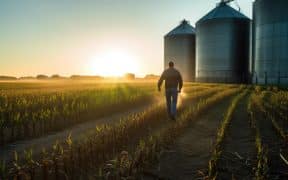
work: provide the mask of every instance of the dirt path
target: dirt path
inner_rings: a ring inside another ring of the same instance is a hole
[[[141,130],[138,130],[137,134],[130,138],[129,137],[129,141],[127,141],[127,147],[123,148],[126,150],[133,152],[135,151],[136,146],[138,146],[141,139],[145,139],[155,135],[155,136],[159,134],[159,132],[163,131],[169,127],[174,125],[175,121],[170,119],[170,117],[166,116],[159,118],[155,123],[151,122],[147,127],[142,127]],[[177,111],[178,115],[182,114],[188,106],[196,106],[200,101],[201,100],[210,97],[214,95],[219,91],[217,89],[216,91],[208,92],[198,96],[188,97],[187,96],[183,97],[179,96],[179,99]],[[164,113],[166,114],[166,109]],[[157,112],[160,113],[162,112]]]
[[[199,176],[198,171],[206,170],[208,162],[210,158],[210,152],[213,146],[216,137],[216,133],[225,112],[230,104],[232,97],[223,100],[217,104],[217,105],[210,109],[210,111],[202,115],[192,123],[178,139],[177,139],[175,144],[167,151],[162,153],[159,166],[160,168],[160,176],[165,179],[178,180],[188,180],[195,179]]]
[[[232,116],[231,123],[227,130],[227,134],[223,142],[222,152],[218,165],[217,169],[219,179],[232,179],[232,177],[239,179],[252,179],[254,176],[253,167],[255,167],[256,159],[256,153],[257,155],[255,144],[255,135],[253,130],[250,126],[249,119],[249,115],[247,109],[248,102],[250,97],[248,93],[244,98],[240,100]]]
[[[61,142],[67,138],[71,134],[74,143],[79,142],[83,137],[97,126],[107,124],[111,124],[119,122],[121,118],[122,119],[128,116],[133,114],[143,112],[148,108],[152,106],[150,105],[156,103],[164,102],[165,98],[161,96],[155,99],[154,101],[133,109],[130,109],[124,112],[108,115],[106,117],[100,118],[84,123],[82,123],[66,129],[62,131],[49,134],[48,135],[33,139],[20,141],[6,145],[0,148],[0,160],[5,160],[7,164],[12,160],[14,151],[18,152],[20,157],[23,155],[24,150],[33,149],[33,154],[35,155],[40,154],[43,148],[50,149],[55,142],[57,141]],[[186,103],[182,104],[181,102],[181,106],[185,106],[188,102],[186,102],[187,98],[179,97],[179,100],[185,101]],[[166,127],[169,123],[165,123],[156,129],[162,129],[165,124]],[[216,91],[206,95],[207,96],[214,94]],[[197,101],[199,98],[193,98],[193,101]],[[152,128],[149,132],[151,133]],[[166,120],[169,122],[171,121]]]
[[[69,135],[70,133],[74,143],[80,140],[89,130],[94,130],[96,126],[115,123],[120,121],[120,119],[126,117],[131,114],[141,112],[148,108],[152,104],[150,103],[149,103],[133,109],[130,109],[124,112],[118,113],[101,118],[95,120],[80,124],[74,126],[66,129],[60,132],[58,132],[41,137],[30,140],[18,141],[14,143],[6,145],[0,149],[0,160],[4,160],[9,162],[13,156],[14,151],[20,152],[19,156],[25,150],[33,148],[33,154],[39,154],[42,150],[43,148],[50,149],[52,146],[57,140],[62,141],[66,139]]]

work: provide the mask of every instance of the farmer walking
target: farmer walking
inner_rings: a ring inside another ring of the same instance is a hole
[[[178,92],[179,93],[180,93],[183,85],[183,82],[182,77],[179,71],[174,68],[174,64],[171,60],[171,62],[169,62],[169,68],[164,71],[161,76],[158,82],[158,87],[159,93],[161,90],[161,86],[163,81],[165,80],[165,87],[166,101],[168,114],[171,119],[174,120],[176,119],[177,105]]]

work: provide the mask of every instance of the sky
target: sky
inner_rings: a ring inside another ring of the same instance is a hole
[[[193,27],[197,21],[215,7],[220,0],[0,0],[0,75],[27,76],[34,76],[38,74],[48,74],[46,75],[59,74],[65,76],[69,76],[73,74],[90,75],[99,75],[110,76],[119,75],[125,72],[131,72],[141,77],[147,74],[160,74],[163,69],[163,36],[178,25],[182,19],[187,19]],[[252,0],[238,0],[242,13],[251,18],[252,10]],[[230,4],[235,8],[235,1]]]

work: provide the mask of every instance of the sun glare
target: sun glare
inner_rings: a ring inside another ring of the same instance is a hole
[[[118,50],[113,49],[115,50],[111,50],[100,53],[94,56],[90,59],[88,70],[90,74],[105,76],[109,76],[118,77],[123,75],[126,73],[132,73],[137,74],[139,71],[138,61],[136,57],[124,50],[116,49]]]

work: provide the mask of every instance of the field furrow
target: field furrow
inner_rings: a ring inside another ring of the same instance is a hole
[[[229,106],[231,101],[231,97],[225,99],[217,104],[217,107],[211,109],[206,113],[202,115],[198,118],[193,120],[187,128],[180,137],[176,139],[175,144],[167,150],[162,152],[160,159],[160,176],[166,179],[177,180],[188,180],[193,179],[199,177],[199,172],[201,171],[204,173],[206,170],[208,162],[210,158],[210,153],[212,149],[215,142],[217,130],[223,118],[223,115]]]
[[[0,91],[0,179],[19,179],[23,180],[42,179],[68,180],[93,179],[167,180],[216,179],[254,179],[258,180],[267,179],[288,179],[287,113],[288,95],[287,90],[271,87],[241,85],[186,83],[178,97],[178,109],[176,121],[168,118],[165,100],[165,91],[157,92],[154,83],[113,83],[93,84],[89,83],[63,84],[9,84],[1,83]]]
[[[112,129],[118,129],[117,131],[122,128],[122,124],[125,126],[123,130],[119,140],[115,139],[114,135],[106,138],[104,137],[108,147],[111,147],[105,151],[105,157],[101,156],[102,161],[112,155],[116,152],[122,149],[130,149],[128,148],[138,145],[132,143],[138,143],[139,139],[143,138],[143,136],[148,136],[152,134],[161,128],[163,128],[163,123],[169,126],[169,123],[164,121],[167,121],[167,117],[164,103],[160,103],[159,105],[155,105],[145,109],[143,111],[127,117],[127,121],[123,117],[120,124],[113,127],[114,125],[111,126]],[[185,92],[185,97],[183,97],[179,108],[180,113],[184,110],[186,106],[192,102],[196,101],[196,102],[200,100],[200,98],[204,98],[212,95],[218,91],[220,91],[228,87],[221,87],[217,88],[203,90],[202,88],[200,93],[195,89],[190,92]],[[83,139],[86,142],[78,144],[80,149],[87,143],[89,143],[89,135]],[[104,129],[107,129],[108,133],[110,128],[104,125]],[[93,143],[93,146],[97,145],[96,138]],[[135,121],[140,121],[136,124],[133,124],[134,119],[135,117]],[[113,141],[109,143],[109,138],[112,138]],[[73,143],[77,143],[77,136],[75,142],[73,138]],[[51,141],[48,143],[54,143],[56,141]],[[67,138],[67,136],[64,136],[63,139]],[[32,152],[35,154],[37,158],[37,153]],[[131,127],[129,124],[131,120]],[[125,125],[123,124],[128,124],[128,127]],[[103,130],[103,134],[104,132],[107,130]],[[115,141],[118,141],[117,144]],[[50,144],[51,148],[52,144]],[[94,132],[95,135],[95,129]],[[92,134],[93,137],[93,131]]]
[[[250,96],[246,95],[243,99],[240,100],[232,116],[231,122],[227,129],[227,131],[224,140],[223,139],[222,151],[217,167],[217,173],[218,171],[217,177],[220,179],[253,179],[255,173],[254,173],[253,169],[256,165],[256,155],[255,138],[255,134],[250,124],[249,119],[249,115],[247,109],[248,102]]]
[[[169,162],[171,155],[170,153],[175,153],[174,148],[176,149],[179,137],[184,137],[181,135],[190,132],[185,130],[195,123],[200,122],[202,116],[205,116],[211,113],[206,113],[206,111],[210,111],[210,108],[214,105],[222,104],[221,102],[241,90],[241,88],[235,89],[228,89],[221,91],[197,104],[196,107],[192,107],[187,110],[180,118],[178,122],[171,127],[162,132],[157,136],[150,139],[136,151],[136,156],[135,160],[138,168],[144,166],[148,169],[143,172],[145,179],[154,178],[166,179],[185,178],[191,179],[191,173],[194,169],[190,169],[190,175],[186,174],[186,177],[183,177],[183,171],[178,172],[174,169],[180,170],[176,167],[181,166],[182,160],[179,165],[172,161]],[[205,135],[201,134],[200,129],[197,131],[199,136],[196,134],[191,135],[193,136],[199,137],[194,139],[195,141],[189,141],[185,143],[191,142],[192,144],[205,139]],[[214,115],[217,117],[220,114],[217,110]],[[178,162],[177,159],[177,155],[172,159]],[[199,148],[199,153],[205,152],[205,148],[202,152]],[[191,163],[197,163],[192,161],[188,161]],[[194,126],[195,130],[199,127]],[[155,164],[151,167],[150,163]],[[168,162],[163,163],[166,159]],[[195,169],[195,173],[199,167]],[[139,161],[139,156],[142,157]],[[207,129],[201,129],[204,131]],[[150,166],[147,166],[147,162]],[[193,158],[197,158],[196,156]],[[209,155],[209,149],[208,152]]]
[[[85,139],[85,134],[90,131],[94,131],[96,126],[111,125],[118,122],[122,119],[124,119],[135,114],[143,114],[150,107],[156,107],[152,104],[161,104],[161,106],[164,106],[164,98],[156,98],[153,102],[147,103],[141,107],[134,106],[136,108],[131,108],[125,112],[108,114],[110,115],[102,118],[98,118],[92,121],[85,122],[66,129],[62,131],[49,134],[41,137],[23,141],[18,141],[14,143],[11,143],[7,145],[3,145],[0,151],[0,159],[7,161],[10,161],[11,157],[13,157],[13,153],[16,151],[20,155],[25,151],[23,150],[33,149],[35,155],[40,154],[43,148],[47,149],[51,148],[53,144],[57,141],[61,142],[69,136],[73,139],[74,143]],[[184,97],[180,97],[181,102],[179,106],[186,106],[189,101],[196,100],[199,98],[212,94],[220,89],[214,88],[214,89],[199,87],[195,87],[190,88],[186,92]],[[36,148],[40,146],[42,148]]]
[[[287,144],[277,131],[273,125],[273,123],[270,118],[266,115],[267,113],[264,106],[263,101],[266,97],[267,93],[262,91],[262,95],[254,95],[254,107],[252,107],[253,118],[254,118],[256,129],[256,143],[258,151],[258,162],[256,176],[259,179],[288,179],[288,166],[284,160],[282,159],[281,155],[285,154],[286,157],[287,153]]]
[[[84,123],[82,123],[66,129],[62,131],[48,134],[48,135],[37,138],[22,141],[18,141],[11,143],[7,145],[3,145],[0,151],[0,159],[7,161],[10,161],[13,156],[14,151],[19,152],[19,156],[26,150],[33,149],[33,152],[35,155],[41,153],[42,149],[43,148],[47,149],[51,148],[56,141],[62,141],[66,139],[70,134],[75,142],[80,140],[84,138],[86,132],[91,130],[95,130],[96,126],[108,125],[119,122],[122,119],[134,113],[138,113],[142,112],[146,109],[152,105],[148,104],[141,107],[137,107],[129,110],[125,112],[118,113],[114,113],[108,116]]]

